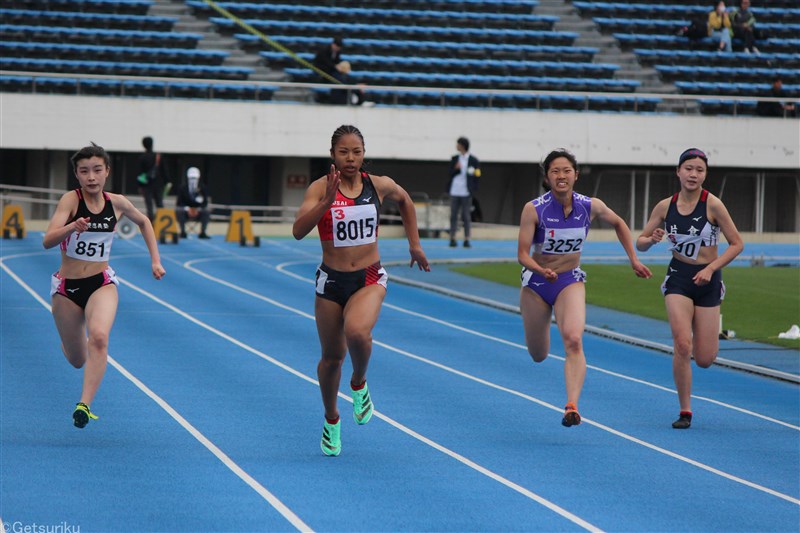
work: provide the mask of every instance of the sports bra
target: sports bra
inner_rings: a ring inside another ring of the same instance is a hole
[[[380,219],[380,200],[368,173],[361,171],[362,191],[356,198],[349,198],[337,190],[336,198],[329,209],[320,220],[317,225],[320,241],[333,241],[335,247],[344,247],[370,244],[377,241],[378,230]]]
[[[103,192],[105,203],[101,212],[97,214],[91,212],[86,204],[81,189],[74,189],[79,199],[77,211],[75,215],[68,223],[72,222],[79,218],[89,218],[89,228],[83,232],[73,232],[60,244],[60,248],[69,257],[80,260],[94,262],[107,262],[110,256],[117,220],[111,200],[107,193]]]

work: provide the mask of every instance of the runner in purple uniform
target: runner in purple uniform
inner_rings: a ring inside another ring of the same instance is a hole
[[[521,217],[518,244],[518,261],[523,266],[520,305],[528,351],[535,362],[543,362],[547,358],[550,346],[550,321],[554,312],[566,353],[565,374],[567,398],[562,424],[567,427],[580,424],[581,420],[577,407],[586,372],[586,361],[582,344],[582,335],[585,324],[585,273],[579,267],[581,253],[591,221],[598,217],[613,227],[637,277],[648,278],[653,274],[637,258],[630,230],[623,220],[601,200],[575,193],[573,189],[579,175],[577,160],[574,155],[562,148],[549,153],[542,164],[545,186],[549,191],[525,205]]]

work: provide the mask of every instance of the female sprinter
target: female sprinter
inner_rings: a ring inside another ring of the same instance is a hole
[[[73,424],[79,428],[85,427],[91,419],[99,418],[89,409],[103,378],[107,365],[109,337],[118,305],[117,279],[109,261],[116,223],[123,214],[139,227],[150,254],[153,277],[160,280],[166,273],[160,262],[155,235],[149,220],[122,195],[107,193],[103,189],[110,172],[110,158],[102,147],[93,144],[83,148],[72,156],[71,160],[80,188],[65,193],[60,199],[43,239],[45,250],[60,244],[61,254],[61,266],[51,279],[52,312],[66,358],[76,368],[84,368],[82,394],[73,413]]]
[[[340,423],[337,398],[344,359],[349,349],[353,368],[350,385],[356,424],[364,425],[371,419],[373,406],[366,381],[366,374],[372,348],[372,332],[385,296],[388,276],[380,261],[377,241],[380,206],[386,198],[397,202],[409,244],[410,266],[416,263],[421,270],[429,271],[429,264],[420,244],[414,205],[407,192],[388,176],[371,175],[361,169],[365,154],[364,138],[356,127],[344,124],[333,133],[330,152],[333,161],[328,174],[313,182],[307,190],[293,226],[293,236],[302,240],[316,225],[322,245],[322,262],[316,273],[315,315],[321,350],[318,374],[325,414],[321,448],[325,455],[336,456],[341,452]]]
[[[638,277],[649,278],[652,272],[637,259],[629,228],[618,215],[597,198],[590,198],[574,192],[574,186],[579,176],[578,165],[574,155],[562,148],[549,153],[542,164],[546,193],[525,205],[521,215],[518,243],[518,261],[523,266],[520,305],[528,351],[535,362],[542,362],[547,358],[550,345],[550,324],[553,311],[563,341],[566,357],[564,368],[567,398],[562,424],[567,427],[581,424],[581,418],[578,411],[578,402],[586,372],[586,361],[582,344],[582,336],[585,324],[585,273],[579,266],[582,247],[586,239],[591,221],[598,217],[612,226],[630,261],[631,266]]]
[[[708,159],[703,151],[691,147],[680,155],[677,173],[680,184],[680,191],[658,203],[637,241],[637,250],[646,251],[667,236],[673,256],[662,289],[673,338],[673,375],[677,390],[680,407],[679,418],[671,425],[677,429],[688,429],[692,420],[691,401],[691,355],[699,367],[708,369],[717,357],[719,346],[720,305],[725,293],[721,269],[742,252],[744,245],[736,227],[722,201],[702,187],[707,175]],[[718,237],[720,229],[730,245],[722,255],[718,255]]]

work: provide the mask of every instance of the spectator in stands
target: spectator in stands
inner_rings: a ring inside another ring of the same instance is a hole
[[[761,38],[756,27],[756,20],[750,9],[750,0],[741,0],[739,9],[735,10],[731,19],[732,22],[733,36],[744,41],[744,52],[759,54],[759,50],[755,45],[755,40]]]
[[[342,60],[341,53],[344,47],[343,41],[341,37],[335,37],[331,42],[323,46],[316,54],[313,60],[313,65],[330,76],[338,79],[339,73],[336,67]]]
[[[153,138],[148,136],[142,139],[142,145],[146,151],[139,158],[137,181],[144,199],[148,218],[153,222],[155,215],[155,207],[159,208],[163,207],[162,189],[160,184],[161,180],[166,178],[165,168],[160,154],[153,152]]]
[[[315,67],[336,80],[342,81],[343,74],[337,67],[342,63],[341,54],[344,47],[343,41],[341,37],[335,37],[332,41],[318,50],[312,62]],[[343,96],[335,91],[329,92],[317,92],[317,101],[320,103],[346,103],[346,94]],[[322,82],[327,83],[334,83],[331,79],[323,77]]]
[[[469,152],[470,143],[466,137],[459,137],[456,146],[458,153],[451,158],[449,173],[450,178],[447,186],[447,190],[450,196],[450,247],[457,247],[455,237],[458,226],[458,219],[460,215],[464,228],[464,247],[470,248],[472,198],[478,187],[478,179],[481,174],[479,160]]]
[[[197,167],[190,167],[187,171],[185,180],[178,192],[176,203],[176,216],[180,229],[180,238],[187,238],[185,227],[187,220],[198,220],[201,225],[201,230],[199,234],[199,239],[210,239],[206,232],[210,218],[210,212],[208,208],[208,195],[205,186],[200,180],[201,173]]]
[[[699,15],[694,15],[690,22],[690,24],[681,28],[677,33],[677,35],[686,37],[695,44],[701,41],[708,36],[708,24],[705,16]]]
[[[793,117],[797,116],[797,112],[795,104],[791,102],[773,101],[759,101],[757,105],[757,114],[762,116],[783,117]],[[787,96],[783,88],[781,77],[776,77],[773,82],[769,96],[776,98],[784,98]]]
[[[708,35],[715,39],[719,39],[719,44],[718,51],[721,52],[725,51],[732,52],[731,37],[731,32],[732,24],[728,13],[724,1],[720,1],[715,3],[715,9],[709,13],[708,20]]]
[[[737,257],[744,248],[743,241],[726,207],[721,200],[703,188],[708,173],[708,159],[704,151],[690,147],[680,155],[676,173],[680,183],[680,191],[657,203],[636,242],[637,249],[643,253],[663,240],[669,244],[672,255],[664,282],[661,287],[673,338],[673,376],[679,398],[680,416],[671,426],[676,429],[689,429],[692,421],[691,401],[692,377],[691,361],[693,357],[698,367],[708,369],[716,360],[719,350],[720,306],[725,294],[725,286],[722,280],[722,269]],[[721,254],[718,244],[720,231],[727,242],[727,246]]]

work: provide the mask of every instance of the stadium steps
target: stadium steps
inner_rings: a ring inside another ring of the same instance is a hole
[[[553,30],[560,31],[577,32],[579,35],[574,44],[576,46],[585,46],[597,48],[598,52],[593,57],[593,63],[610,63],[619,65],[620,69],[615,74],[615,78],[638,80],[641,84],[635,92],[649,93],[676,94],[679,90],[672,84],[665,84],[660,78],[659,74],[654,68],[642,66],[633,52],[623,50],[612,36],[601,34],[593,21],[589,19],[582,18],[575,7],[565,0],[540,0],[535,13],[542,15],[554,15],[560,17]],[[659,111],[671,111],[668,107],[662,108],[666,104],[662,102],[659,106]]]
[[[174,27],[174,31],[182,31],[200,34],[204,37],[198,42],[197,49],[226,51],[229,55],[222,65],[226,66],[245,67],[251,68],[255,71],[247,79],[251,81],[288,81],[288,76],[282,72],[267,68],[259,55],[242,50],[235,38],[219,34],[214,24],[205,19],[197,18],[183,0],[154,0],[148,14],[174,17],[178,19]],[[273,97],[274,100],[304,100],[309,97],[306,89],[297,94],[278,90]]]

